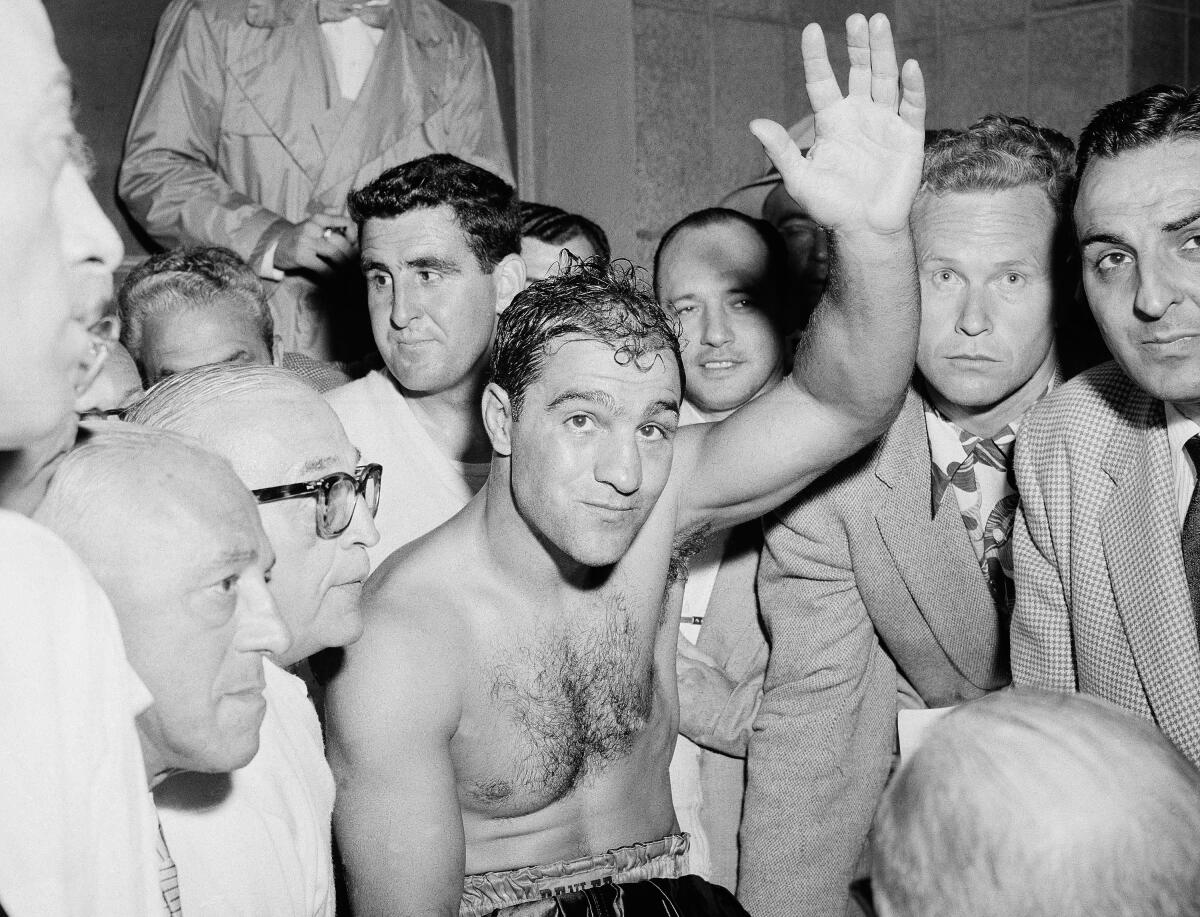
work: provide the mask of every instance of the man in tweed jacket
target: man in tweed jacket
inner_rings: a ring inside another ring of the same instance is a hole
[[[1158,85],[1102,109],[1081,135],[1075,220],[1082,258],[1083,283],[1092,310],[1116,362],[1092,370],[1054,394],[1028,420],[1017,448],[1017,480],[1024,505],[1015,536],[1017,599],[1011,634],[1014,683],[1098,695],[1153,720],[1193,764],[1200,765],[1200,651],[1197,646],[1196,603],[1200,596],[1200,558],[1180,545],[1187,538],[1197,469],[1187,441],[1200,431],[1200,176],[1200,91]],[[1196,565],[1191,587],[1185,568]]]
[[[751,740],[743,820],[739,896],[755,917],[840,917],[847,909],[848,888],[895,757],[898,708],[950,706],[1008,685],[1007,623],[1012,597],[1010,539],[1016,497],[1006,472],[1015,432],[1028,408],[1046,393],[1056,375],[1054,320],[1066,252],[1056,244],[1072,177],[1072,144],[1065,137],[1022,120],[992,116],[927,148],[921,190],[911,215],[923,298],[916,381],[902,410],[882,440],[841,465],[769,521],[758,581],[760,605],[771,643],[764,695]]]

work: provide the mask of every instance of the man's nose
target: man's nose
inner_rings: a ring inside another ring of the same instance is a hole
[[[239,621],[234,647],[243,652],[255,652],[279,655],[287,651],[292,642],[292,636],[286,624],[280,615],[265,578],[261,576],[243,576],[239,583]]]
[[[607,441],[600,446],[596,458],[595,477],[598,482],[607,484],[623,495],[630,496],[640,488],[642,478],[641,455],[632,436],[627,437],[614,433],[606,437]]]
[[[971,337],[990,331],[991,326],[988,308],[988,295],[986,290],[974,285],[970,285],[963,294],[963,298],[956,324],[956,331]]]
[[[1141,318],[1155,320],[1162,318],[1171,307],[1185,298],[1171,266],[1162,257],[1146,257],[1138,262],[1138,287],[1135,297],[1135,310]]]
[[[391,325],[398,330],[404,328],[409,324],[420,314],[415,298],[404,282],[393,283],[391,318]]]
[[[732,341],[733,336],[728,317],[723,307],[717,306],[704,309],[702,314],[701,339],[702,343],[714,348],[722,346]]]
[[[118,232],[100,207],[78,165],[72,162],[67,164],[59,180],[57,198],[64,256],[70,269],[77,274],[71,279],[76,287],[79,311],[75,317],[86,325],[94,322],[111,296],[112,275],[120,265],[124,255],[124,247]]]
[[[355,507],[350,523],[345,533],[354,544],[371,547],[377,544],[380,538],[374,519],[364,496],[357,494]]]

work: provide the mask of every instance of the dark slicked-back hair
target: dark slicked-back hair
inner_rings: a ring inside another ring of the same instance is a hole
[[[433,154],[390,168],[370,183],[348,194],[348,208],[360,231],[367,220],[394,218],[415,209],[434,209],[444,205],[451,209],[481,270],[489,274],[504,256],[520,252],[520,213],[514,189],[495,174],[449,154]]]
[[[783,295],[787,287],[787,248],[780,233],[767,221],[750,217],[736,210],[720,207],[712,207],[693,212],[672,225],[663,235],[655,252],[653,263],[654,287],[656,297],[660,292],[660,275],[665,253],[678,236],[685,231],[694,231],[728,225],[737,225],[746,227],[762,241],[768,253],[766,285],[775,293],[777,312],[782,306]]]
[[[1077,176],[1081,177],[1088,162],[1094,157],[1111,158],[1123,152],[1151,145],[1158,142],[1178,138],[1200,139],[1200,86],[1189,89],[1175,85],[1158,84],[1110,104],[1099,110],[1082,132],[1076,158]]]
[[[598,257],[582,260],[568,255],[564,272],[531,285],[517,295],[500,317],[491,356],[491,380],[507,392],[514,420],[518,417],[526,389],[538,379],[554,343],[566,338],[595,341],[614,347],[616,361],[649,369],[655,358],[669,351],[678,367],[682,391],[684,369],[681,358],[678,323],[659,306],[644,278],[643,270],[622,259],[608,264]]]
[[[1001,191],[1031,185],[1042,187],[1060,220],[1068,211],[1073,177],[1073,144],[1064,134],[1025,118],[1000,114],[988,114],[961,131],[948,132],[927,145],[923,165],[921,191],[937,194],[952,192]]]
[[[522,236],[535,238],[548,245],[564,245],[575,238],[581,237],[590,244],[597,256],[607,262],[612,255],[606,234],[600,226],[583,216],[571,213],[554,206],[524,200],[520,205]]]

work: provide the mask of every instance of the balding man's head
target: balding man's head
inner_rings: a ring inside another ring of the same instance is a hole
[[[225,461],[183,436],[115,423],[66,455],[35,517],[69,543],[94,573],[116,610],[130,664],[152,693],[155,702],[137,721],[151,781],[173,770],[226,771],[246,765],[258,749],[258,731],[264,714],[262,654],[285,652],[290,640],[265,583],[274,558],[252,498]]]
[[[35,0],[12,0],[4,6],[4,26],[0,31],[0,190],[0,316],[4,329],[4,359],[0,361],[0,451],[22,447],[53,430],[71,412],[74,383],[81,378],[90,357],[85,327],[96,319],[111,293],[112,272],[123,256],[119,239],[85,183],[86,154],[71,122],[72,95],[68,75],[58,55],[44,10]]]
[[[259,489],[317,481],[332,475],[353,475],[360,453],[349,441],[335,413],[315,390],[289,371],[274,367],[229,365],[203,368],[173,376],[153,388],[129,414],[129,420],[190,435],[228,460],[248,488]],[[309,496],[261,505],[261,518],[278,559],[270,587],[294,637],[292,647],[277,661],[290,665],[325,647],[345,645],[359,638],[363,627],[358,602],[361,585],[370,571],[366,549],[379,541],[371,513],[360,497],[354,500],[354,512],[345,530],[331,537],[319,536],[315,519],[321,498],[315,490]]]
[[[881,917],[1147,917],[1192,917],[1200,914],[1200,774],[1146,721],[1088,696],[1015,692],[989,696],[953,712],[931,730],[888,789],[877,815],[873,882]]]

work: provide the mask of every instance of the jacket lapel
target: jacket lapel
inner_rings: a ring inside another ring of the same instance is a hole
[[[876,521],[884,543],[922,618],[950,660],[978,688],[992,688],[1000,635],[998,613],[966,531],[953,491],[948,487],[934,517],[930,519],[931,485],[931,459],[921,397],[910,390],[905,406],[880,447],[876,463],[876,475],[886,488],[876,508]]]
[[[319,139],[312,129],[333,102],[334,81],[327,70],[326,55],[314,4],[289,0],[257,0],[246,17],[252,28],[243,31],[244,43],[229,49],[225,63],[228,76],[268,131],[273,134],[309,179],[315,183],[324,168],[325,156]]]
[[[1164,732],[1183,748],[1194,742],[1195,724],[1200,705],[1200,650],[1180,550],[1173,469],[1162,404],[1141,393],[1129,408],[1129,423],[1121,426],[1110,441],[1102,466],[1116,486],[1101,516],[1101,534],[1115,600],[1154,717]]]

